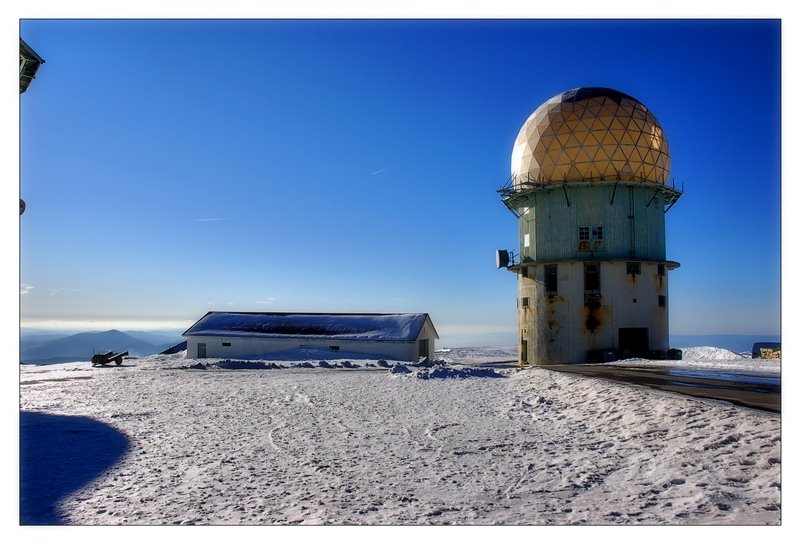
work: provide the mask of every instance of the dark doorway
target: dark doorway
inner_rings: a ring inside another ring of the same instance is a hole
[[[419,358],[428,357],[430,356],[429,352],[429,348],[428,339],[419,339],[418,343],[419,349]]]
[[[649,328],[619,328],[619,343],[618,348],[621,358],[636,356],[637,357],[644,357],[648,356],[649,350]]]
[[[206,353],[207,355],[206,348],[206,343],[198,343],[197,348],[198,358],[207,358]]]
[[[528,353],[527,340],[521,338],[520,351],[520,365],[524,365],[527,364],[528,357]]]

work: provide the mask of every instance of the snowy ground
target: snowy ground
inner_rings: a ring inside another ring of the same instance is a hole
[[[729,371],[733,372],[740,371],[749,373],[780,376],[781,370],[781,359],[753,359],[749,353],[739,354],[723,348],[703,346],[682,349],[684,359],[677,361],[631,359],[612,362],[606,365],[622,365],[654,367],[677,366],[688,369],[705,369],[723,372]]]
[[[517,358],[514,349],[454,349],[437,353],[448,365],[422,368],[375,360],[280,360],[269,362],[188,360],[179,355],[127,360],[122,367],[93,368],[87,363],[21,366],[21,409],[40,418],[38,431],[51,440],[63,435],[88,463],[103,447],[86,423],[102,424],[114,437],[126,437],[124,453],[74,490],[59,486],[59,479],[73,479],[81,464],[64,461],[58,471],[33,476],[39,489],[55,490],[61,522],[71,524],[605,524],[770,524],[781,524],[781,415],[681,395],[534,368],[519,370],[505,362]],[[726,359],[700,348],[681,364],[710,367],[723,361],[741,368],[781,365],[736,356]],[[87,418],[48,421],[46,415]]]

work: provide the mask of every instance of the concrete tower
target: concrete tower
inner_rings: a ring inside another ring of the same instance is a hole
[[[518,311],[520,362],[538,364],[602,361],[634,356],[667,357],[669,349],[668,310],[668,272],[680,265],[665,258],[665,214],[682,193],[667,184],[670,163],[668,143],[659,122],[641,102],[625,94],[608,88],[579,88],[557,95],[540,106],[523,125],[513,147],[510,181],[499,191],[506,206],[519,218],[519,251],[509,259],[506,251],[498,251],[498,265],[518,274]]]

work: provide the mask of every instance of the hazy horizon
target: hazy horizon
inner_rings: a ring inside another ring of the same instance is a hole
[[[731,350],[736,352],[749,351],[754,342],[781,342],[782,338],[780,334],[765,334],[759,333],[737,334],[721,334],[717,333],[701,334],[681,334],[671,333],[670,338],[670,346],[676,348],[694,346],[714,346]],[[436,343],[437,349],[446,348],[478,347],[485,346],[504,347],[516,345],[516,331],[506,332],[497,332],[490,334],[473,332],[469,333],[440,333],[440,338]],[[161,333],[174,335],[176,340],[182,339],[181,334],[189,327],[173,328],[153,328],[139,329],[124,327],[104,327],[88,329],[46,329],[31,327],[21,327],[20,332],[20,340],[27,336],[46,335],[61,335],[66,336],[82,333],[100,333],[114,329],[125,332],[134,333]]]

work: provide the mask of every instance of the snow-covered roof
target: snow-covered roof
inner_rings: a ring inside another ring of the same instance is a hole
[[[224,312],[210,311],[185,332],[183,336],[259,337],[280,338],[303,338],[307,339],[324,338],[343,340],[400,341],[412,341],[418,338],[426,321],[430,321],[428,314],[361,314],[273,313],[243,312]],[[430,323],[437,339],[438,334]]]

